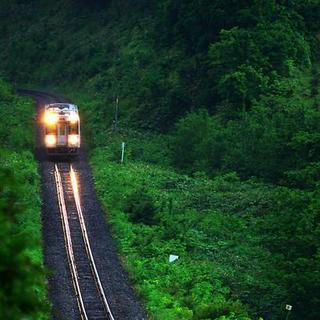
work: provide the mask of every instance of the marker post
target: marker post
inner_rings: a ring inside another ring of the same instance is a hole
[[[124,157],[125,147],[125,142],[122,142],[121,147],[121,165],[124,161]]]

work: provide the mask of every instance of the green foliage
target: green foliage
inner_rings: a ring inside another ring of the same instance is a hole
[[[293,27],[287,22],[279,20],[273,23],[260,24],[256,28],[249,30],[236,28],[221,31],[221,40],[210,47],[209,56],[211,60],[212,70],[216,77],[218,93],[228,102],[233,104],[235,108],[242,108],[239,110],[246,110],[260,95],[269,91],[270,83],[276,80],[278,76],[288,76],[290,71],[290,65],[303,66],[310,66],[310,51],[309,46],[302,35]]]
[[[4,319],[19,319],[23,318],[30,319],[47,319],[49,308],[46,300],[45,277],[44,269],[42,265],[41,239],[40,228],[40,216],[39,179],[36,167],[31,154],[27,152],[20,154],[1,151],[0,170],[0,218],[1,222],[0,235],[2,245],[0,252],[0,280],[1,284],[0,295],[0,317]]]
[[[320,172],[320,163],[318,162],[309,162],[305,167],[294,170],[292,170],[285,172],[286,180],[288,184],[296,186],[303,189],[314,189],[314,188],[319,186]]]
[[[21,98],[17,96],[13,95],[11,87],[0,78],[0,111],[3,121],[0,127],[0,138],[2,147],[17,151],[24,149],[33,148],[33,121],[32,114],[30,111],[33,107],[30,101]]]
[[[205,112],[199,112],[191,113],[177,123],[171,142],[172,156],[175,166],[189,173],[201,171],[211,175],[232,171],[238,172],[242,178],[248,178],[253,176],[260,177],[268,181],[304,188],[309,188],[316,185],[318,175],[317,166],[319,151],[319,128],[320,113],[317,103],[319,95],[311,96],[310,91],[311,75],[306,76],[299,73],[294,75],[295,81],[286,80],[278,81],[273,88],[273,94],[263,95],[258,101],[254,102],[250,111],[237,113],[236,118],[225,121],[221,116],[211,116]],[[230,116],[226,109],[220,113]]]
[[[313,320],[319,311],[315,292],[319,290],[318,268],[319,232],[317,224],[319,202],[317,193],[301,191],[259,183],[254,180],[243,182],[233,173],[210,180],[199,173],[196,178],[180,175],[170,170],[130,160],[124,165],[110,162],[105,166],[102,160],[108,158],[109,149],[96,149],[93,154],[92,161],[96,186],[103,203],[108,209],[110,221],[114,229],[118,246],[126,258],[126,263],[133,281],[144,301],[148,311],[152,313],[156,319],[221,319],[247,319],[246,310],[252,318],[259,316],[264,318],[281,319],[285,316],[284,303],[294,304],[294,308],[293,319],[309,318]],[[131,217],[124,213],[128,203],[144,203],[144,196],[158,211],[156,224],[142,223],[132,223]],[[171,265],[167,261],[169,254],[178,254],[180,258]],[[303,273],[301,268],[305,268],[312,274],[310,278]],[[311,314],[303,306],[307,306],[315,312]],[[141,185],[145,189],[141,195]]]
[[[155,219],[156,209],[151,198],[144,189],[141,189],[132,194],[127,198],[127,202],[125,212],[129,213],[131,220],[135,223],[143,223],[147,225],[151,225],[155,223]]]
[[[43,266],[41,244],[40,196],[39,177],[36,164],[30,150],[33,146],[33,105],[27,100],[13,95],[11,87],[1,80],[0,85],[0,110],[4,120],[0,128],[0,139],[2,143],[0,151],[0,239],[1,243],[0,254],[0,319],[48,319],[49,307],[46,297],[46,280]]]
[[[21,1],[8,6],[6,0],[0,4],[0,9],[3,14],[0,26],[3,36],[0,41],[1,71],[17,82],[39,82],[43,85],[57,84],[61,87],[67,85],[88,91],[100,101],[91,106],[96,109],[95,119],[98,128],[105,128],[111,124],[115,100],[119,96],[121,125],[129,123],[131,127],[158,130],[166,132],[174,127],[174,123],[188,112],[203,106],[215,112],[224,104],[232,111],[249,110],[256,99],[268,91],[275,81],[289,75],[291,65],[302,69],[310,66],[311,56],[316,56],[318,49],[315,34],[319,30],[316,15],[318,11],[317,0],[305,2],[254,1],[250,2],[218,1],[185,1],[165,0],[134,3],[112,1],[105,5],[103,1],[89,2],[60,1],[56,2],[37,0],[31,3]],[[9,19],[15,16],[15,24]],[[45,17],[40,22],[38,16]]]
[[[172,155],[171,156],[176,167],[183,169],[185,169],[190,172],[195,171],[206,171],[221,167],[221,158],[223,150],[223,146],[221,142],[221,126],[215,118],[209,116],[208,112],[204,110],[198,112],[189,114],[183,119],[178,122],[176,130],[171,140]]]

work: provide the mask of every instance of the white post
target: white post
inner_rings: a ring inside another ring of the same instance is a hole
[[[123,163],[124,159],[125,144],[126,143],[122,142],[121,147],[122,151],[121,152],[121,163]]]

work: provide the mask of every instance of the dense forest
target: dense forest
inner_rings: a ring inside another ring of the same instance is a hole
[[[320,92],[320,0],[225,1],[215,0],[152,0],[90,1],[0,0],[0,71],[4,79],[17,87],[41,88],[67,94],[79,105],[97,189],[131,280],[151,317],[155,319],[274,319],[317,320],[320,313],[320,210]],[[18,127],[0,124],[0,139],[19,149]],[[120,165],[120,143],[126,141],[125,163]],[[168,254],[177,254],[180,258],[174,263],[168,264]],[[294,306],[289,315],[285,309],[286,303]],[[116,103],[119,111],[115,122]]]

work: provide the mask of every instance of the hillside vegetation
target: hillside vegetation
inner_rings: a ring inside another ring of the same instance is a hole
[[[37,166],[32,154],[33,144],[33,125],[34,106],[30,101],[13,95],[12,87],[0,79],[0,113],[3,120],[0,126],[0,139],[1,143],[0,154],[0,239],[1,243],[0,252],[0,319],[47,319],[49,307],[46,298],[46,282],[42,258],[40,212],[39,181]]]
[[[172,0],[150,1],[26,1],[0,1],[1,23],[0,56],[2,73],[14,83],[60,90],[79,103],[98,193],[109,213],[108,218],[113,227],[116,240],[134,284],[152,317],[159,319],[281,319],[286,318],[285,304],[294,305],[288,319],[316,320],[320,314],[319,233],[320,122],[319,93],[320,73],[319,60],[320,0],[268,1]],[[125,164],[119,164],[121,141],[126,141]],[[115,129],[114,114],[117,97],[119,102],[119,122]],[[169,254],[179,254],[179,260],[170,265],[167,260]]]

